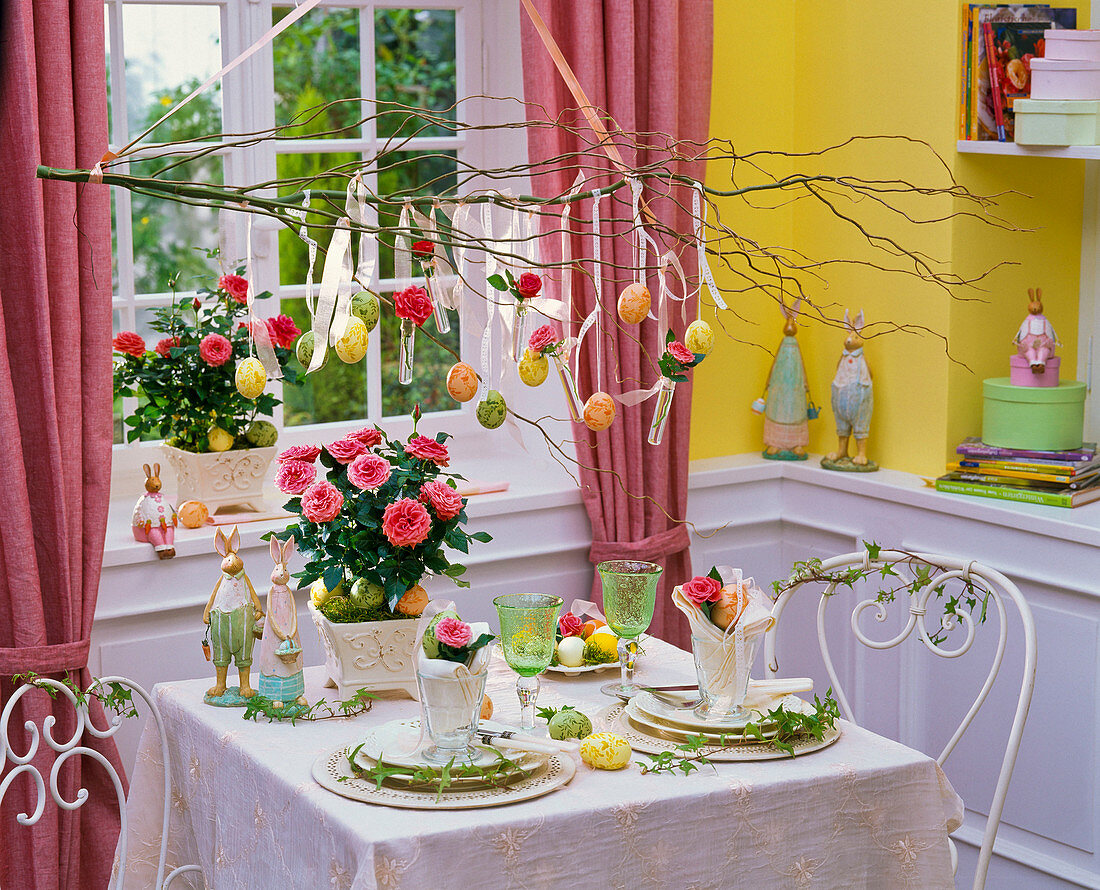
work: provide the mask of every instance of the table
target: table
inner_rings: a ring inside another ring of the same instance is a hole
[[[315,758],[339,745],[358,741],[371,726],[418,714],[418,704],[389,696],[359,717],[291,725],[244,722],[240,710],[211,708],[201,703],[209,680],[159,684],[154,693],[169,731],[172,790],[168,864],[201,864],[208,888],[309,888],[315,890],[494,888],[648,888],[706,890],[736,886],[759,888],[954,888],[946,835],[962,822],[962,802],[932,758],[846,722],[836,745],[794,760],[719,764],[688,776],[594,771],[582,766],[569,786],[536,800],[483,810],[428,812],[379,807],[344,799],[318,786],[310,776]],[[131,785],[127,889],[152,887],[159,839],[162,777],[156,727],[146,725]],[[615,673],[603,672],[570,679],[544,675],[539,702],[547,705],[575,704],[591,716],[611,701],[598,690]],[[694,681],[691,655],[650,637],[637,675],[641,683]],[[496,706],[495,719],[518,720],[513,674],[497,655],[486,687]],[[308,700],[323,696],[321,667],[306,670]]]

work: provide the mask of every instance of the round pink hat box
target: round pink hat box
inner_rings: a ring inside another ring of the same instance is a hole
[[[1060,357],[1052,357],[1046,360],[1043,373],[1036,374],[1032,371],[1026,358],[1017,354],[1010,356],[1010,382],[1012,386],[1033,387],[1057,387],[1059,383]]]

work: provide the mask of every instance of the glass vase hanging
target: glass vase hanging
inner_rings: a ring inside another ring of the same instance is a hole
[[[653,445],[661,444],[671,411],[672,402],[677,382],[663,377],[655,397],[655,406],[649,433],[648,442]]]
[[[512,359],[517,362],[521,360],[527,344],[527,315],[529,308],[526,301],[517,300],[515,306],[515,312],[512,329]]]
[[[399,359],[398,382],[403,385],[410,385],[413,379],[414,343],[416,326],[411,319],[401,319],[399,338]]]
[[[553,354],[555,366],[564,390],[572,421],[579,423],[583,421],[584,404],[579,395],[574,375],[566,359]]]
[[[433,315],[438,333],[445,334],[449,332],[451,327],[446,307],[443,300],[443,286],[435,275],[427,275],[428,290],[433,310]]]

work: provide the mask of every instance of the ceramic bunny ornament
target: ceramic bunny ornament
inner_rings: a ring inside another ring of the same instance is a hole
[[[852,321],[845,309],[844,322],[848,331],[831,388],[831,397],[838,437],[838,449],[822,459],[821,465],[827,469],[855,472],[877,471],[878,466],[867,458],[867,444],[873,405],[873,386],[871,373],[863,352],[862,330],[864,326],[864,315],[862,309]],[[849,458],[849,441],[854,434],[857,454]]]
[[[1029,289],[1028,315],[1022,323],[1013,341],[1017,346],[1018,354],[1027,361],[1033,374],[1039,375],[1045,373],[1047,360],[1054,357],[1055,346],[1059,345],[1053,326],[1043,313],[1042,294],[1040,289]]]
[[[241,543],[238,530],[235,526],[228,539],[220,528],[215,532],[215,549],[223,558],[221,565],[222,575],[211,594],[203,614],[203,622],[208,625],[217,680],[216,685],[208,690],[204,700],[208,704],[224,707],[243,706],[245,700],[253,696],[255,692],[250,683],[250,672],[254,639],[262,633],[261,619],[264,615],[259,599],[244,569],[243,562],[237,552]],[[240,686],[227,688],[226,683],[230,660],[236,663]]]
[[[764,397],[763,457],[772,460],[807,460],[806,447],[808,443],[808,386],[802,354],[796,336],[801,299],[796,299],[792,308],[782,307],[785,322],[783,330],[784,336],[776,353],[769,375]]]
[[[175,557],[174,535],[177,524],[177,515],[174,507],[161,492],[160,466],[157,462],[151,469],[149,464],[142,464],[145,475],[145,492],[136,503],[132,516],[132,530],[135,541],[151,544],[160,560]]]
[[[302,652],[298,630],[296,607],[293,592],[289,586],[290,577],[287,564],[295,549],[293,537],[282,543],[273,535],[270,540],[270,553],[275,565],[271,575],[272,584],[267,603],[267,610],[260,648],[258,690],[261,695],[272,700],[276,709],[291,703],[305,706]]]

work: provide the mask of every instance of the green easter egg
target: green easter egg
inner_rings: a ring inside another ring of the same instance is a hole
[[[382,605],[385,600],[385,594],[383,588],[369,582],[365,579],[360,578],[355,581],[348,597],[355,606],[365,609],[375,608]]]
[[[477,420],[482,426],[488,429],[495,429],[500,427],[505,421],[507,414],[507,406],[501,393],[495,390],[489,390],[485,399],[478,403],[476,411]]]
[[[276,443],[278,436],[278,431],[274,424],[266,420],[256,420],[251,423],[245,432],[245,439],[252,445],[256,447],[267,447],[272,446]]]
[[[377,297],[365,291],[361,291],[353,296],[351,302],[351,313],[361,319],[367,327],[368,332],[373,331],[380,319],[380,306]]]
[[[436,625],[444,618],[453,618],[460,621],[458,614],[452,610],[444,610],[434,616],[426,629],[423,637],[422,644],[425,654],[430,658],[438,658],[440,653],[440,643],[436,638],[434,633]]]
[[[303,368],[308,369],[313,357],[315,336],[312,331],[307,331],[300,336],[296,345],[296,354],[299,361]],[[322,369],[327,364],[328,358],[327,352],[321,365]]]
[[[582,739],[590,735],[593,728],[590,719],[580,711],[574,709],[560,710],[549,720],[548,727],[550,737],[555,740]]]

